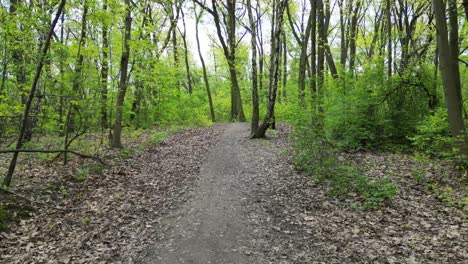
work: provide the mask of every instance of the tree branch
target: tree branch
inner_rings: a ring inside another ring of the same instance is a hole
[[[110,165],[98,157],[94,156],[92,156],[80,153],[76,151],[70,150],[28,150],[21,149],[17,150],[0,150],[0,154],[11,153],[70,153],[78,156],[82,158],[85,158],[94,160],[99,162],[102,164],[106,165]]]

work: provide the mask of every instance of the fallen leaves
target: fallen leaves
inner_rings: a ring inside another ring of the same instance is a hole
[[[154,230],[155,222],[185,194],[187,189],[197,177],[199,166],[211,146],[217,142],[222,129],[219,125],[214,127],[186,130],[169,137],[161,144],[150,146],[139,154],[119,164],[104,170],[102,174],[90,174],[84,182],[70,181],[74,170],[68,169],[80,164],[72,164],[67,169],[56,166],[48,168],[33,164],[21,172],[18,178],[17,190],[28,194],[32,198],[59,206],[65,210],[61,211],[41,207],[36,210],[31,218],[12,226],[8,232],[0,234],[0,263],[21,263],[25,261],[39,263],[130,263],[137,262],[139,254],[152,243],[157,242],[158,230]],[[66,210],[74,207],[78,210]]]

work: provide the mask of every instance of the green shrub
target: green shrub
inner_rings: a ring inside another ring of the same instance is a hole
[[[361,173],[357,167],[348,162],[338,159],[338,151],[333,144],[327,141],[320,129],[307,127],[297,129],[294,134],[295,144],[295,153],[294,162],[297,169],[312,177],[321,183],[328,185],[331,189],[331,194],[338,197],[344,197],[353,196],[357,198],[357,202],[361,208],[374,208],[380,206],[386,201],[397,195],[399,191],[398,187],[390,182],[388,179],[372,179]]]
[[[440,108],[433,113],[427,116],[423,121],[419,123],[416,129],[417,131],[414,136],[409,138],[416,150],[416,151],[429,157],[445,157],[453,155],[452,147],[453,145],[453,139],[449,136],[448,118],[446,109]]]

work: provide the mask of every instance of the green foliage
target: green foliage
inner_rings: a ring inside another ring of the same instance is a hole
[[[358,168],[350,163],[338,158],[338,151],[324,136],[320,129],[308,127],[310,128],[300,128],[294,133],[295,145],[295,156],[294,160],[296,168],[301,171],[312,177],[318,181],[327,185],[331,188],[331,194],[340,197],[356,197],[358,206],[365,208],[373,208],[381,206],[386,201],[397,195],[399,191],[398,187],[387,179],[371,179],[360,172]]]
[[[75,178],[78,182],[82,182],[86,181],[87,178],[91,171],[89,168],[79,168],[76,174]]]
[[[168,131],[164,131],[160,132],[157,132],[152,135],[151,136],[149,140],[150,143],[153,144],[158,144],[164,141],[170,134],[170,132]]]
[[[445,186],[443,186],[437,183],[432,183],[428,185],[428,189],[434,193],[435,193],[438,199],[448,206],[457,208],[461,210],[462,210],[468,207],[468,197],[459,198],[454,195],[454,191],[451,187]]]
[[[424,120],[420,122],[416,128],[417,131],[415,135],[409,138],[416,150],[417,151],[422,154],[429,157],[438,157],[449,156],[453,154],[452,150],[453,140],[449,134],[447,115],[446,109],[439,108],[433,113],[427,116]]]
[[[0,231],[2,231],[6,229],[7,228],[8,214],[8,213],[4,206],[0,206]]]

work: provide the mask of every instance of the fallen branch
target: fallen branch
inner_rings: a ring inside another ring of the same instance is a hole
[[[21,150],[0,150],[0,154],[9,153],[70,153],[78,156],[82,158],[85,158],[94,160],[99,162],[102,164],[106,165],[110,165],[98,157],[84,154],[71,150],[23,150],[19,149]]]
[[[0,192],[2,192],[8,195],[11,195],[17,197],[21,199],[29,202],[32,204],[36,204],[41,205],[45,207],[47,207],[51,209],[63,211],[75,211],[80,209],[78,208],[62,208],[51,206],[43,202],[32,200],[28,198],[13,192],[5,189],[4,188],[0,188]]]

